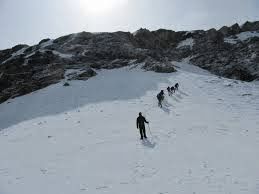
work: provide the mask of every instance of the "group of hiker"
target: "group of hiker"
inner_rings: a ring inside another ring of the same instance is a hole
[[[149,123],[146,119],[142,114],[141,112],[140,112],[138,117],[136,121],[137,127],[139,129],[140,133],[140,139],[143,140],[143,138],[147,139],[145,127],[145,123],[149,124]],[[177,82],[174,86],[170,87],[169,86],[167,87],[168,95],[170,96],[178,90],[179,86],[179,85]],[[164,95],[165,95],[163,90],[161,90],[157,96],[158,102],[158,106],[162,108],[162,103],[164,99]]]
[[[168,95],[170,96],[178,90],[179,86],[179,85],[177,82],[175,85],[171,87],[169,86],[167,87]],[[158,106],[162,108],[162,103],[164,99],[164,90],[161,90],[157,95],[158,102]]]

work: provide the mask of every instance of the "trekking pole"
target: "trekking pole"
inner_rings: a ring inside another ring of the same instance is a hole
[[[154,138],[150,129],[150,127],[148,123],[148,128],[151,136],[154,141]]]

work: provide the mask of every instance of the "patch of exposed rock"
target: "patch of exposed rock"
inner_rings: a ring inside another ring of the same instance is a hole
[[[225,26],[218,30],[212,29],[206,31],[202,30],[198,30],[189,32],[183,31],[177,32],[170,30],[160,29],[156,31],[150,31],[146,29],[141,29],[134,33],[125,32],[103,33],[95,33],[83,32],[64,36],[54,40],[44,39],[34,46],[22,45],[18,45],[10,49],[0,51],[0,103],[8,99],[29,93],[36,90],[58,82],[66,77],[66,71],[73,69],[77,69],[79,73],[67,76],[67,79],[86,80],[96,75],[97,69],[110,69],[123,67],[135,64],[141,64],[143,69],[163,73],[168,73],[176,71],[169,61],[180,61],[188,57],[191,63],[205,69],[217,75],[240,80],[249,81],[259,79],[259,22],[247,22],[241,26],[235,24],[229,27]]]
[[[78,72],[74,72],[67,75],[68,80],[85,80],[83,81],[87,80],[92,77],[97,75],[97,74],[93,69],[89,68],[86,69]]]

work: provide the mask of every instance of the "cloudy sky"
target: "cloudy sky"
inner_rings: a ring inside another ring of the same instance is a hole
[[[224,25],[230,25],[237,22],[241,24],[248,20],[252,21],[259,20],[259,0],[0,0],[0,49],[8,48],[20,43],[23,43],[31,45],[36,43],[45,38],[56,38],[62,35],[82,31],[99,32],[104,31],[108,32],[115,31],[134,31],[142,27],[153,30],[163,28],[178,30],[208,29],[213,27],[218,28]]]

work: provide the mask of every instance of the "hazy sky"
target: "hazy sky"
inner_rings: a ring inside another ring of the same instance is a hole
[[[259,20],[259,0],[0,0],[0,49],[8,48],[20,43],[34,44],[45,38],[54,38],[71,33],[82,31],[98,32],[102,31],[134,31],[142,27],[153,30],[161,28],[176,30],[208,29],[213,27],[218,28],[224,25],[230,25],[237,22],[242,24],[247,20]]]

